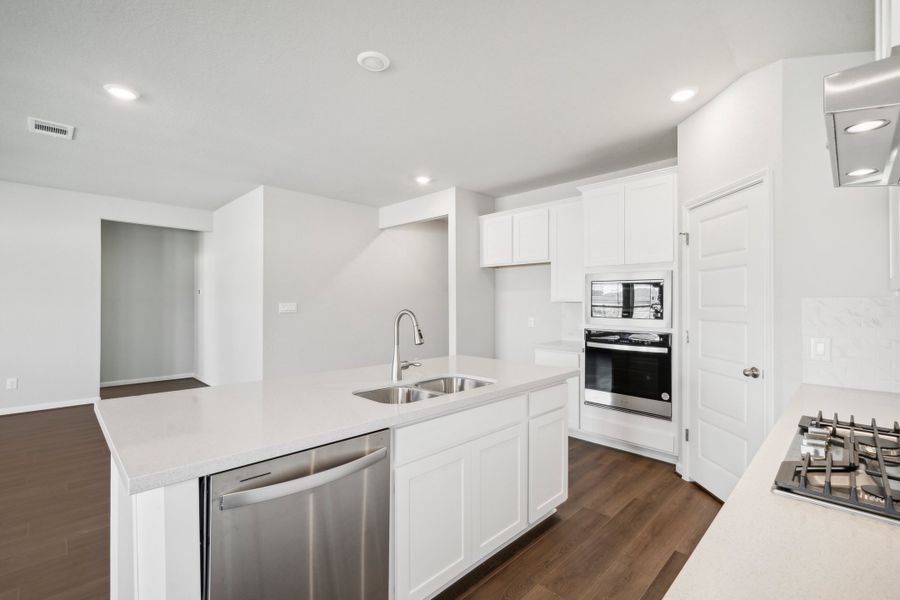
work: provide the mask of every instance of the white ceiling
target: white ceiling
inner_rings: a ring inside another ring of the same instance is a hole
[[[274,0],[260,3],[232,0],[4,0],[0,5],[0,179],[204,208],[218,207],[261,183],[373,205],[384,205],[454,185],[497,196],[675,156],[675,125],[744,72],[784,57],[863,50],[873,48],[873,2],[862,0],[357,0]],[[26,132],[28,115],[77,126],[72,143]],[[384,52],[394,61],[384,73],[368,73],[357,66],[355,56],[368,48]],[[104,94],[103,83],[124,83],[144,94],[138,102],[126,105]],[[669,93],[686,84],[700,87],[700,97],[683,105],[669,103]],[[411,181],[417,173],[430,173],[435,181],[425,189]]]

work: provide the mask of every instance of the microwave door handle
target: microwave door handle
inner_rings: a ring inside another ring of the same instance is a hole
[[[605,349],[617,351],[648,353],[665,354],[669,354],[669,348],[662,347],[642,346],[633,346],[610,344],[591,342],[586,342],[585,345],[590,348]]]
[[[220,510],[229,510],[291,495],[310,490],[333,482],[373,465],[387,456],[387,448],[380,448],[362,457],[321,472],[274,484],[242,491],[223,494],[220,498]]]

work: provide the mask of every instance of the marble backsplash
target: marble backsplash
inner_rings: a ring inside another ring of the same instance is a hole
[[[900,297],[876,297],[806,298],[802,300],[803,378],[805,383],[881,391],[900,392]],[[827,338],[830,344],[829,360],[811,358],[811,347],[813,338]]]

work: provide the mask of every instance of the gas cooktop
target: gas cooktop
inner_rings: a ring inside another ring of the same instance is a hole
[[[892,428],[879,427],[873,418],[869,425],[856,423],[852,414],[848,421],[840,421],[837,414],[825,419],[820,411],[816,417],[803,416],[798,425],[798,430],[787,456],[778,471],[773,488],[775,492],[884,519],[900,525],[900,424],[894,422]]]

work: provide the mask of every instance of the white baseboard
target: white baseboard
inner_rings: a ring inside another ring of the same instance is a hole
[[[0,416],[23,413],[57,409],[89,404],[93,404],[99,401],[99,397],[92,397],[88,398],[28,405],[23,405],[4,408],[0,407]]]
[[[182,373],[184,374],[179,374],[132,379],[101,382],[100,385],[101,388],[116,386],[156,382],[188,378],[196,378],[196,373]]]
[[[669,463],[674,465],[678,463],[678,457],[673,455],[669,454],[605,436],[581,430],[569,429],[569,436],[582,440],[624,451]]]

